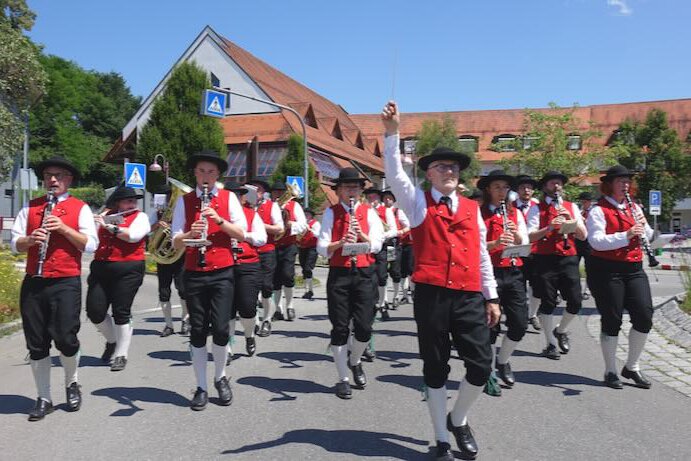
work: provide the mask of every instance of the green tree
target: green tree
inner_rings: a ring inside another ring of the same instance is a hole
[[[227,154],[222,127],[217,119],[198,114],[203,90],[211,87],[211,83],[205,71],[194,63],[181,63],[173,71],[163,91],[154,102],[149,120],[142,131],[137,148],[137,159],[143,163],[151,163],[156,154],[164,154],[170,165],[170,176],[183,181],[189,184],[193,184],[193,173],[186,168],[186,162],[189,156],[203,149],[215,150],[225,157]],[[163,175],[151,176],[151,181],[147,180],[147,186],[152,188],[163,181]]]
[[[278,181],[285,182],[288,176],[304,176],[304,159],[303,138],[299,135],[292,133],[288,140],[287,153],[281,160],[277,166],[270,179],[272,183]],[[308,164],[309,178],[309,202],[310,208],[316,211],[320,209],[326,198],[324,193],[321,189],[320,184],[315,169],[311,163]]]
[[[29,31],[33,27],[36,16],[34,12],[30,10],[25,0],[0,0],[0,22],[8,24],[16,31]]]
[[[597,174],[613,162],[613,157],[610,151],[595,142],[601,135],[590,121],[586,122],[577,117],[575,113],[577,106],[562,108],[551,102],[548,110],[542,111],[526,110],[524,114],[523,135],[512,141],[496,142],[490,147],[496,151],[514,151],[511,156],[501,161],[502,166],[513,173],[529,174],[538,179],[548,171],[558,170],[573,180],[566,187],[567,194],[572,197],[588,187],[579,183],[588,176]]]
[[[471,164],[467,169],[461,172],[460,181],[467,185],[471,179],[477,175],[480,169],[474,150],[470,149],[464,149],[458,139],[456,124],[453,118],[447,115],[440,121],[431,119],[423,121],[420,129],[416,134],[417,143],[415,149],[419,158],[428,155],[437,147],[446,147],[458,152],[463,152],[471,157]]]
[[[619,162],[631,170],[641,172],[636,178],[639,190],[638,196],[648,209],[649,190],[660,190],[662,194],[662,211],[661,218],[663,222],[671,219],[672,211],[676,201],[687,197],[691,192],[691,157],[687,148],[681,140],[675,130],[669,127],[667,115],[663,110],[653,109],[648,113],[644,122],[628,119],[620,125],[612,150]]]

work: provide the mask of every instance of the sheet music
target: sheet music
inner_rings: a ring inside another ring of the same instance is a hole
[[[509,258],[526,257],[530,255],[532,246],[530,243],[525,245],[513,245],[505,247],[502,253],[502,258]]]
[[[362,254],[365,254],[369,252],[370,247],[369,243],[365,242],[359,242],[355,243],[345,243],[342,248],[342,256],[350,256]]]

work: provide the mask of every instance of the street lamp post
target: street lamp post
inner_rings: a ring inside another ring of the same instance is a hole
[[[149,166],[148,170],[152,172],[157,172],[164,171],[165,175],[165,181],[167,185],[169,177],[169,163],[163,154],[156,154],[151,165]],[[162,157],[161,158],[163,162],[163,167],[157,161],[158,157]]]

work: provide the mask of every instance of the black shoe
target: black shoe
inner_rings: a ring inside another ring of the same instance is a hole
[[[226,358],[226,362],[225,365],[228,366],[232,363],[233,359],[233,356],[232,351],[229,351]]]
[[[289,308],[287,309],[287,313],[286,320],[289,321],[294,321],[296,317],[295,309],[291,308]]]
[[[195,411],[199,411],[204,410],[208,402],[208,393],[199,387],[198,386],[190,405],[191,409]]]
[[[392,310],[396,310],[399,305],[399,301],[396,299],[394,299],[390,305],[390,307]]]
[[[410,302],[409,298],[405,295],[400,299],[399,305],[402,304],[409,304]]]
[[[460,426],[454,426],[452,422],[450,412],[447,417],[447,428],[454,436],[460,452],[463,459],[475,459],[478,453],[478,449],[477,444],[473,436],[470,426],[467,424]]]
[[[582,300],[586,300],[590,299],[590,294],[587,292],[583,292],[582,295]]]
[[[76,381],[66,388],[66,395],[67,411],[74,412],[79,410],[81,406],[82,400],[81,387]]]
[[[609,387],[615,389],[623,389],[623,384],[615,373],[610,372],[606,374],[604,380],[604,384]]]
[[[28,421],[38,421],[44,418],[46,415],[51,413],[54,409],[52,402],[39,398],[38,398],[34,407],[29,414]]]
[[[227,406],[231,405],[233,397],[232,391],[229,384],[227,377],[223,376],[221,379],[215,382],[215,386],[218,392],[219,398],[219,404],[222,406]]]
[[[174,331],[172,327],[166,326],[163,330],[160,335],[160,337],[166,337],[170,336],[174,334]]]
[[[260,326],[257,324],[255,324],[254,329],[254,334],[257,335],[258,335],[258,334],[260,330]]]
[[[272,321],[281,321],[285,320],[285,318],[283,314],[279,311],[277,311],[273,314],[272,319]]]
[[[515,378],[511,368],[510,363],[503,364],[497,364],[497,372],[498,376],[508,387],[512,387],[515,383]]]
[[[307,291],[304,295],[303,293],[302,299],[306,299],[311,300],[313,299],[313,291],[309,290],[311,291]]]
[[[356,364],[358,365],[353,366],[349,364],[349,368],[350,368],[353,375],[353,382],[355,386],[361,389],[365,389],[367,382],[366,376],[361,363]]]
[[[647,389],[651,389],[652,383],[639,371],[634,371],[630,370],[625,366],[624,366],[621,373],[622,377],[633,380],[635,382],[635,386],[640,388]]]
[[[372,350],[370,346],[368,345],[364,352],[363,351],[362,359],[368,362],[373,362],[376,357],[376,353]]]
[[[537,316],[530,318],[529,321],[533,328],[534,329],[537,331],[541,331],[542,327],[540,320]]]
[[[105,349],[101,357],[101,359],[104,363],[108,364],[110,363],[116,347],[116,343],[106,343]]]
[[[385,305],[378,308],[380,310],[381,316],[381,320],[385,321],[390,319],[390,315],[388,311],[388,305]]]
[[[250,338],[245,338],[246,351],[249,357],[252,357],[256,352],[256,339],[253,337],[248,337]]]
[[[559,333],[556,327],[553,331],[553,333],[558,342],[559,348],[563,354],[568,354],[570,347],[568,333],[564,332],[565,333]]]
[[[190,326],[189,321],[182,320],[180,334],[184,336],[191,334],[190,333]]]
[[[114,372],[121,371],[125,369],[127,363],[127,359],[123,356],[117,356],[113,361],[112,365],[111,366],[110,371]]]
[[[341,381],[336,384],[336,396],[342,399],[352,399],[352,391],[349,382],[345,381]]]
[[[544,350],[543,348],[542,354],[543,356],[553,360],[560,360],[560,355],[555,345],[551,344],[549,344]]]
[[[440,461],[454,461],[454,456],[451,450],[450,443],[437,441],[435,460]]]
[[[272,328],[271,322],[267,320],[264,320],[258,333],[257,332],[257,336],[262,337],[266,337],[270,336]]]

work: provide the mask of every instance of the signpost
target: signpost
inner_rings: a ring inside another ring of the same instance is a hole
[[[144,189],[146,184],[146,165],[138,163],[125,163],[124,168],[125,186],[130,187],[136,189]]]
[[[286,182],[300,192],[299,193],[300,198],[304,197],[304,192],[305,186],[304,177],[300,176],[287,176],[287,178]]]
[[[202,103],[200,114],[220,118],[224,118],[225,114],[226,102],[227,94],[224,92],[206,89],[203,94]]]

